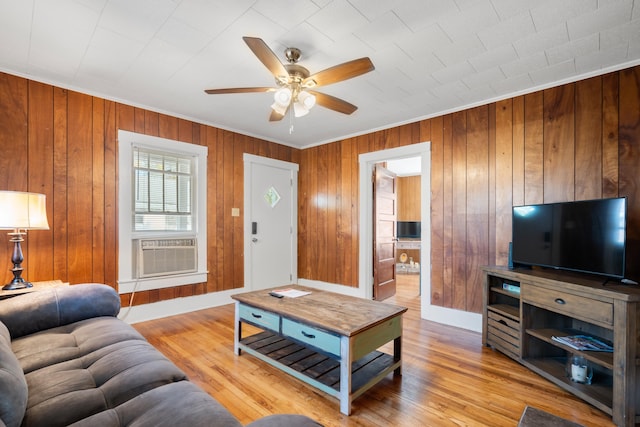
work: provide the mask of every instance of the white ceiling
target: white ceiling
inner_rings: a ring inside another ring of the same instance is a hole
[[[0,70],[13,74],[296,147],[306,147],[422,119],[602,73],[640,64],[640,0],[191,0],[0,0]],[[268,122],[272,93],[205,95],[204,88],[275,86],[273,77],[242,40],[242,36],[261,37],[284,62],[283,49],[294,46],[302,50],[301,64],[313,72],[368,55],[377,69],[369,74],[317,89],[357,105],[360,109],[348,116],[317,106],[307,116],[295,119],[292,134],[288,116],[280,122]]]
[[[386,169],[387,169],[393,172],[398,176],[403,177],[421,175],[421,157],[410,157],[412,158],[396,159],[388,160],[386,163]]]

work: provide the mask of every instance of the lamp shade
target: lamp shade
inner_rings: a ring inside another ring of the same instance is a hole
[[[0,229],[49,229],[46,212],[46,198],[45,194],[12,191],[0,191]]]

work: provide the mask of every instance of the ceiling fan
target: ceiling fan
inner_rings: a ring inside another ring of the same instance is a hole
[[[275,77],[277,87],[259,87],[212,89],[204,90],[208,94],[218,94],[264,92],[274,92],[274,102],[271,106],[270,121],[280,121],[293,106],[295,117],[305,116],[316,103],[321,106],[345,114],[351,114],[357,110],[356,106],[336,97],[312,90],[318,87],[335,83],[356,77],[371,71],[375,68],[370,59],[366,57],[346,62],[312,74],[304,67],[297,64],[301,54],[300,50],[294,47],[285,49],[285,54],[288,64],[283,64],[262,39],[251,37],[243,37],[244,41],[258,58]]]

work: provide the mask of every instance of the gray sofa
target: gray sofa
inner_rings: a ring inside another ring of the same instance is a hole
[[[83,284],[35,292],[0,301],[0,426],[137,426],[241,426],[240,422],[212,397],[187,379],[184,373],[152,346],[133,328],[116,317],[120,308],[120,297],[110,286],[97,284]],[[250,427],[285,426],[319,426],[314,421],[304,416],[282,414],[268,416],[250,423]]]

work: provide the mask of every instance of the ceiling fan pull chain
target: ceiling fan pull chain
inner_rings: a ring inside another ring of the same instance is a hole
[[[289,108],[289,115],[290,121],[289,134],[292,134],[294,130],[293,118],[292,109],[293,108]]]

